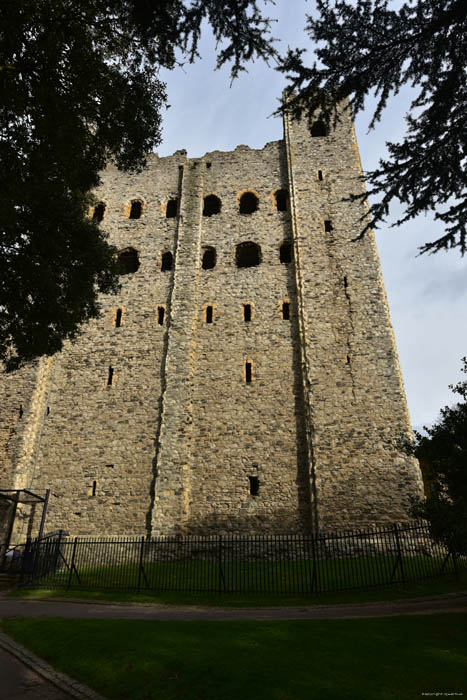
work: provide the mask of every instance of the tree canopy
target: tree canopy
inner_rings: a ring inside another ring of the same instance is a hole
[[[398,226],[422,213],[433,211],[435,218],[444,224],[444,235],[422,246],[422,253],[457,247],[462,255],[466,252],[467,195],[467,3],[463,0],[409,0],[396,9],[391,9],[392,3],[386,0],[317,0],[317,16],[308,16],[306,29],[311,39],[317,43],[316,54],[318,61],[309,67],[304,60],[304,49],[291,48],[278,66],[290,78],[289,106],[297,116],[305,112],[311,121],[317,110],[328,123],[336,116],[335,103],[347,98],[354,114],[363,109],[367,96],[375,94],[378,100],[369,128],[379,120],[390,99],[407,84],[416,90],[407,118],[407,132],[401,143],[387,143],[389,158],[381,160],[376,170],[366,174],[369,195],[377,195],[379,200],[370,206],[373,223],[367,223],[361,234],[385,220],[392,200],[398,200],[405,206],[405,213],[393,226]]]
[[[88,216],[92,198],[90,193],[99,183],[99,173],[109,161],[121,169],[142,169],[145,155],[161,141],[161,114],[166,102],[165,86],[158,77],[160,67],[172,69],[178,60],[196,60],[203,21],[208,21],[219,44],[218,67],[230,62],[232,77],[236,77],[250,58],[267,58],[275,54],[269,34],[269,21],[261,16],[255,0],[158,0],[81,0],[4,0],[0,5],[0,88],[3,102],[0,117],[0,355],[9,371],[42,354],[51,354],[60,349],[65,338],[73,339],[79,331],[79,325],[98,314],[97,292],[115,292],[118,288],[118,267],[104,231]]]
[[[442,409],[438,421],[430,428],[426,428],[427,436],[416,433],[416,443],[414,454],[420,461],[427,486],[427,498],[415,506],[414,514],[429,520],[434,535],[449,545],[452,551],[467,554],[467,380],[449,388],[462,397],[462,401],[453,406]],[[467,356],[463,361],[463,372],[467,374]]]
[[[217,65],[230,64],[232,78],[237,77],[251,58],[276,59],[277,69],[289,76],[291,90],[286,106],[298,116],[305,112],[312,121],[318,111],[328,124],[336,115],[335,104],[346,97],[354,114],[363,108],[366,96],[375,91],[379,99],[371,125],[378,120],[389,99],[407,83],[419,90],[407,119],[407,135],[401,143],[388,144],[389,157],[368,175],[369,193],[381,196],[371,207],[374,225],[383,221],[394,198],[407,207],[397,225],[429,210],[446,226],[444,235],[421,250],[434,252],[453,247],[466,251],[467,45],[467,3],[463,0],[408,0],[397,10],[391,10],[387,0],[317,0],[317,16],[308,17],[306,29],[318,46],[316,53],[319,63],[306,67],[302,49],[290,49],[282,59],[277,54],[269,22],[256,0],[26,0],[4,0],[0,5],[0,85],[3,101],[0,119],[0,356],[9,371],[38,356],[59,351],[64,339],[74,339],[82,323],[99,314],[98,293],[118,290],[118,265],[103,228],[88,216],[99,173],[109,161],[121,169],[141,169],[145,155],[161,142],[161,115],[168,99],[158,69],[172,68],[182,60],[196,61],[202,28],[209,24],[218,43]],[[362,223],[362,235],[370,224]]]

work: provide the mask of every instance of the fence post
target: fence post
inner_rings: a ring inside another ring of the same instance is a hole
[[[22,557],[20,574],[19,583],[22,584],[25,577],[27,564],[27,559],[28,561],[31,545],[31,537],[27,535],[27,538],[25,546]]]
[[[223,577],[222,564],[222,535],[219,535],[218,558],[218,592],[221,593],[222,591],[222,581]]]
[[[137,592],[140,593],[141,585],[141,578],[143,563],[144,549],[145,539],[144,534],[141,539],[141,544],[139,561],[138,580],[137,588]]]
[[[316,563],[316,558],[315,537],[313,532],[311,535],[312,555],[313,565],[311,587],[311,593],[315,593],[316,591],[315,589],[317,580]]]
[[[69,577],[67,586],[67,590],[70,586],[73,573],[75,557],[76,550],[78,537],[75,537],[73,546],[72,555],[72,559],[70,567]]]
[[[397,550],[397,563],[398,561],[400,566],[401,572],[402,582],[404,587],[406,586],[406,582],[404,569],[402,557],[402,553],[399,534],[399,528],[397,522],[394,525],[394,530],[396,542]]]

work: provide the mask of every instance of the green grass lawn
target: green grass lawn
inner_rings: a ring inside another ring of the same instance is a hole
[[[467,571],[456,576],[443,576],[420,582],[412,582],[405,587],[397,586],[386,587],[357,591],[345,591],[315,595],[290,595],[234,594],[162,592],[154,591],[138,593],[134,591],[122,590],[91,590],[84,588],[67,590],[62,588],[50,589],[46,587],[29,589],[20,587],[11,594],[15,597],[26,597],[31,599],[58,598],[110,601],[196,605],[237,606],[268,606],[328,604],[341,603],[360,603],[384,600],[393,600],[458,592],[467,590]]]
[[[444,576],[453,573],[453,562],[442,557],[404,556],[400,562],[393,557],[386,556],[337,558],[296,561],[223,562],[221,567],[216,560],[183,559],[166,562],[148,562],[140,569],[138,561],[123,564],[116,562],[106,566],[90,566],[89,555],[84,548],[75,560],[75,569],[68,568],[62,559],[58,568],[34,581],[32,585],[50,589],[103,590],[133,591],[167,593],[199,593],[256,594],[274,596],[292,595],[298,596],[339,591],[347,591],[417,580],[438,576],[444,564]],[[67,561],[73,558],[67,553]]]
[[[111,700],[249,700],[335,700],[411,700],[422,697],[422,693],[467,693],[467,613],[357,620],[298,621],[179,622],[112,620],[63,620],[53,619],[3,620],[0,625],[3,630],[58,668],[88,685]]]

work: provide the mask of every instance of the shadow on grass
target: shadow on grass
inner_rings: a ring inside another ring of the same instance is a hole
[[[315,621],[167,622],[117,620],[4,620],[1,625],[4,631],[64,672],[84,683],[111,700],[151,700],[155,698],[193,700],[233,700],[238,698],[260,700],[388,700],[392,698],[407,700],[433,693],[462,694],[465,689],[465,670],[467,662],[467,613],[379,619]]]

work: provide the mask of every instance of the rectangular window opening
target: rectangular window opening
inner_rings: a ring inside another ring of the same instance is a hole
[[[250,493],[251,496],[257,496],[259,493],[259,478],[256,476],[249,476],[248,479],[249,479]]]
[[[252,365],[250,362],[246,362],[245,365],[245,379],[246,383],[251,383],[252,379]]]
[[[163,326],[164,322],[165,313],[165,309],[163,306],[159,306],[157,310],[157,321],[159,326]]]
[[[114,368],[111,366],[109,366],[108,375],[107,385],[110,386],[111,386],[113,382]]]
[[[244,304],[243,311],[244,309],[244,321],[246,322],[250,322],[251,320],[251,304]]]
[[[288,302],[283,302],[282,307],[282,316],[283,320],[290,320],[290,303]]]
[[[331,220],[325,220],[324,222],[325,232],[332,232],[333,230],[333,228]]]
[[[92,483],[92,497],[94,497],[96,496],[97,482],[94,480]]]
[[[206,308],[205,315],[205,319],[207,324],[211,324],[213,321],[213,307],[211,306],[207,306]]]
[[[117,309],[115,320],[115,327],[119,328],[121,326],[122,314],[122,309]]]
[[[323,180],[323,174],[322,170],[318,170],[318,180],[321,181]]]

